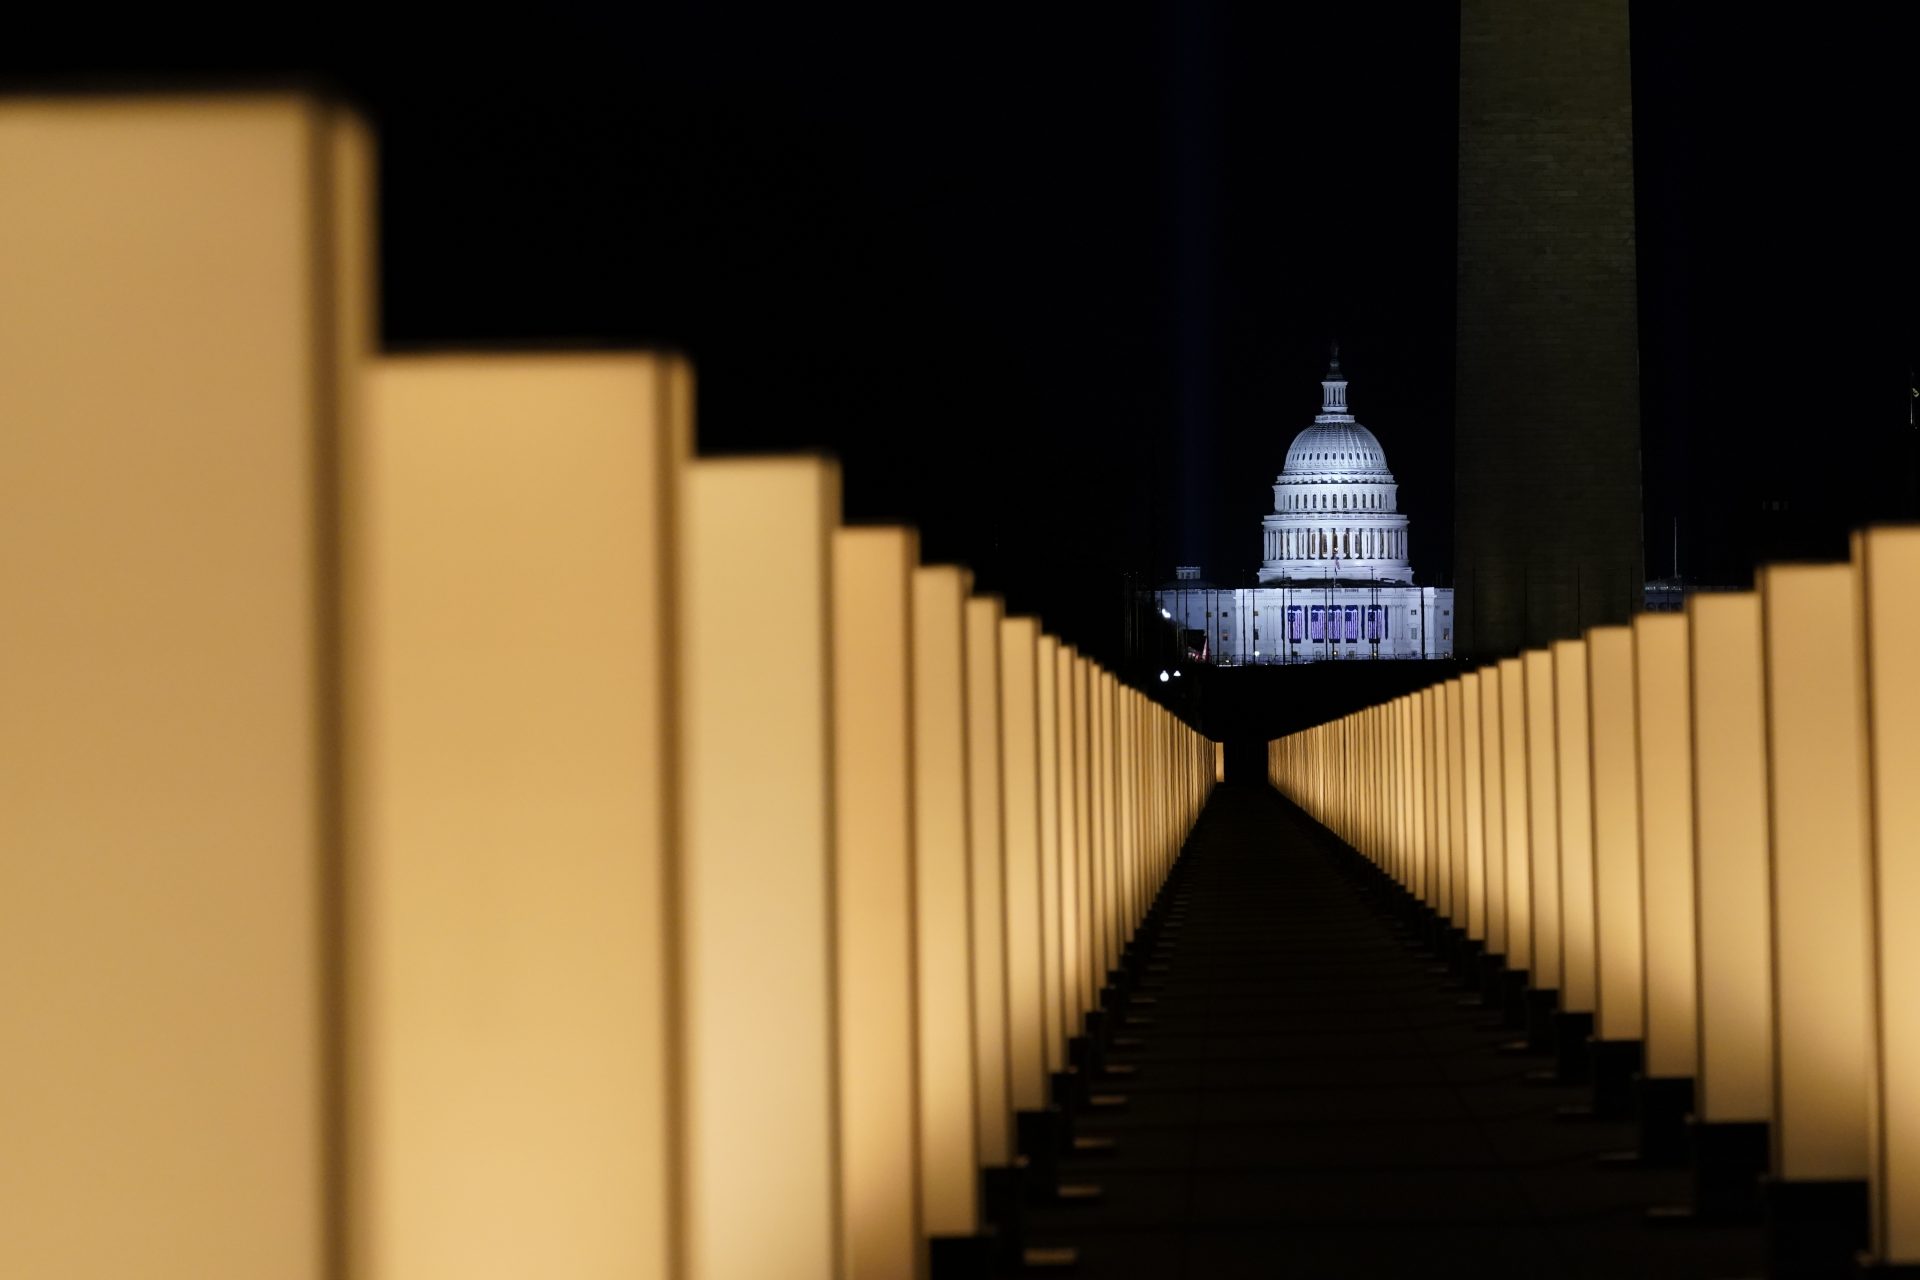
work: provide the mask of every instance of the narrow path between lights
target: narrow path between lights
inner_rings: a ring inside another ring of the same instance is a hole
[[[1065,1176],[1100,1183],[1103,1199],[1042,1209],[1031,1221],[1033,1243],[1077,1245],[1082,1275],[1222,1280],[1242,1276],[1730,1277],[1763,1270],[1758,1229],[1653,1226],[1645,1222],[1646,1206],[1683,1200],[1687,1173],[1602,1166],[1596,1157],[1634,1145],[1630,1124],[1556,1119],[1556,1109],[1583,1100],[1586,1091],[1526,1081],[1546,1060],[1502,1052],[1515,1033],[1477,1005],[1388,914],[1356,869],[1357,855],[1267,786],[1236,783],[1217,788],[1171,881],[1172,909],[1145,993],[1154,999],[1115,1033],[1139,1042],[1111,1053],[1109,1061],[1135,1064],[1125,1111],[1087,1117],[1078,1132],[1117,1138],[1115,1150],[1069,1160]]]

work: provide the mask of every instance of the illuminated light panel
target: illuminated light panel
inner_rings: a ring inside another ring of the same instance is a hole
[[[1086,856],[1084,781],[1085,745],[1083,661],[1072,647],[1063,645],[1057,653],[1056,692],[1059,713],[1061,849],[1060,894],[1060,999],[1062,1048],[1077,1033],[1084,1011],[1084,977],[1086,966],[1084,897]]]
[[[0,775],[8,779],[0,820],[7,884],[0,898],[0,965],[10,976],[0,1121],[13,1178],[0,1202],[0,1274],[77,1280],[313,1278],[326,1268],[329,1038],[329,894],[338,876],[331,730],[319,708],[336,706],[332,474],[353,398],[352,366],[371,351],[370,146],[347,115],[296,96],[264,96],[9,100],[0,104],[0,584],[6,660],[0,667]]]
[[[837,470],[821,460],[793,458],[704,460],[689,465],[682,497],[678,557],[682,856],[678,920],[681,932],[685,1273],[691,1280],[757,1280],[770,1275],[822,1280],[840,1275],[833,969],[833,710],[830,697],[832,569],[830,534],[840,506]],[[782,644],[766,646],[761,628],[767,616],[782,618]],[[777,1069],[769,1070],[769,1046],[777,1046]]]
[[[1002,796],[1004,809],[1006,978],[1011,1104],[1017,1110],[1037,1110],[1047,1103],[1047,1012],[1043,950],[1041,759],[1039,744],[1039,684],[1041,637],[1035,618],[1004,618],[1001,625]]]
[[[1851,565],[1768,566],[1759,573],[1766,682],[1770,859],[1773,912],[1775,1097],[1773,1172],[1786,1179],[1854,1179],[1868,1176],[1869,970],[1866,940],[1869,926],[1864,700],[1858,589]]]
[[[997,598],[981,597],[966,601],[965,616],[969,832],[977,1130],[981,1164],[991,1167],[1007,1166],[1013,1158],[1012,1105],[1010,1098],[1006,949],[1007,902],[1003,856],[1001,689],[1000,658],[1002,606]]]
[[[1498,665],[1501,694],[1501,737],[1506,865],[1507,965],[1512,970],[1531,970],[1533,961],[1532,876],[1526,742],[1525,674],[1521,659],[1503,659]]]
[[[836,529],[833,539],[833,656],[836,951],[841,1191],[846,1275],[853,1277],[906,1276],[916,1271],[920,1237],[918,1122],[915,1055],[916,1003],[911,578],[918,551],[914,533],[903,528],[857,527]]]
[[[1466,805],[1467,786],[1465,773],[1463,703],[1464,679],[1457,678],[1445,684],[1446,712],[1444,726],[1447,742],[1450,830],[1452,854],[1452,892],[1450,917],[1455,926],[1464,931],[1469,923],[1469,856]]]
[[[1694,1077],[1698,1065],[1697,988],[1694,883],[1691,726],[1686,616],[1679,614],[1645,614],[1633,621],[1640,765],[1645,1005],[1645,1073],[1651,1077]]]
[[[1696,1114],[1706,1122],[1768,1122],[1773,1113],[1772,963],[1764,669],[1759,598],[1755,593],[1696,595],[1687,602],[1692,729],[1695,883],[1700,1061],[1696,1081]]]
[[[1872,1006],[1875,1030],[1872,1150],[1875,1255],[1884,1263],[1920,1263],[1920,1077],[1920,924],[1914,916],[1920,901],[1920,793],[1913,784],[1920,775],[1920,678],[1911,659],[1920,577],[1920,531],[1910,528],[1869,529],[1855,546],[1863,593],[1870,743],[1870,784],[1876,986]]]
[[[979,1227],[974,1035],[972,1000],[966,666],[964,613],[969,574],[958,567],[940,566],[915,569],[912,580],[914,902],[916,951],[922,1231],[929,1235],[972,1235]]]
[[[1596,1007],[1597,977],[1595,930],[1591,752],[1588,706],[1587,642],[1581,639],[1553,642],[1557,829],[1560,864],[1561,940],[1560,1009],[1575,1013],[1593,1013]]]
[[[1414,869],[1413,892],[1424,902],[1431,906],[1431,870],[1436,853],[1433,808],[1431,737],[1428,727],[1430,700],[1423,689],[1413,697],[1412,715],[1414,778],[1416,798],[1416,823],[1418,835],[1418,856]],[[1332,752],[1325,752],[1325,757],[1330,759]]]
[[[1468,939],[1483,942],[1486,935],[1486,862],[1484,792],[1482,777],[1481,713],[1482,697],[1480,687],[1483,675],[1471,671],[1461,678],[1462,695],[1465,828],[1467,868]]]
[[[1523,652],[1524,737],[1534,944],[1532,953],[1531,984],[1537,991],[1557,990],[1561,981],[1563,942],[1558,829],[1553,654],[1543,649]]]
[[[361,1276],[670,1275],[667,903],[671,822],[669,501],[687,434],[684,368],[643,356],[441,356],[381,361],[371,379],[368,428],[353,456],[347,633],[350,935],[349,1207],[352,1272]]]
[[[1068,820],[1063,813],[1063,761],[1067,751],[1062,742],[1060,710],[1062,649],[1057,638],[1042,633],[1037,646],[1037,699],[1039,720],[1040,876],[1040,928],[1046,1068],[1049,1073],[1064,1070],[1067,1030],[1062,997],[1065,990],[1065,947],[1061,927],[1064,916],[1062,884],[1065,857],[1062,837]]]
[[[1628,626],[1591,628],[1587,637],[1588,695],[1595,906],[1596,1002],[1595,1036],[1604,1040],[1639,1040],[1644,1031],[1637,754],[1633,666],[1633,633]]]
[[[1427,690],[1429,751],[1431,762],[1431,784],[1433,788],[1433,823],[1436,853],[1433,868],[1433,904],[1443,919],[1451,915],[1453,855],[1450,803],[1451,791],[1445,722],[1445,691],[1443,686],[1433,686]]]
[[[1504,956],[1508,948],[1507,919],[1507,858],[1505,837],[1507,809],[1504,792],[1505,765],[1503,755],[1502,683],[1498,665],[1489,665],[1481,670],[1482,777],[1485,848],[1486,942],[1488,955]]]

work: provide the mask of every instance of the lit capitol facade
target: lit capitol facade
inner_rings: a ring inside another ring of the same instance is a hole
[[[1274,510],[1262,519],[1262,559],[1255,588],[1217,588],[1203,584],[1198,567],[1179,568],[1176,582],[1157,593],[1162,616],[1181,631],[1194,658],[1224,665],[1357,658],[1446,658],[1453,654],[1453,589],[1415,586],[1409,558],[1408,518],[1397,510],[1398,486],[1377,439],[1352,415],[1336,349],[1324,380],[1321,412],[1294,440],[1274,486]]]

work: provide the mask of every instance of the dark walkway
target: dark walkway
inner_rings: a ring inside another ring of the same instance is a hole
[[[1583,1100],[1583,1090],[1525,1082],[1546,1060],[1499,1052],[1513,1036],[1490,1011],[1462,1005],[1465,994],[1393,920],[1350,869],[1351,852],[1269,788],[1235,784],[1218,789],[1184,855],[1149,992],[1154,998],[1120,1034],[1140,1040],[1111,1059],[1137,1065],[1137,1076],[1103,1085],[1127,1092],[1127,1109],[1083,1121],[1080,1132],[1114,1135],[1117,1149],[1069,1162],[1070,1177],[1103,1185],[1102,1200],[1046,1209],[1033,1222],[1033,1242],[1078,1245],[1084,1275],[1226,1280],[1241,1276],[1729,1277],[1761,1272],[1758,1231],[1645,1226],[1644,1207],[1684,1199],[1684,1173],[1598,1166],[1596,1155],[1633,1146],[1629,1125],[1555,1119],[1555,1108]]]

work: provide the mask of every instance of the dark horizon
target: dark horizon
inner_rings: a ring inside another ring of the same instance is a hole
[[[1257,524],[1290,439],[1312,419],[1329,340],[1339,340],[1358,418],[1377,435],[1400,482],[1419,582],[1452,583],[1452,404],[1457,13],[1450,7],[1166,5],[992,12],[963,25],[886,10],[712,16],[691,5],[550,20],[536,30],[469,29],[396,42],[372,33],[198,37],[175,27],[15,44],[0,69],[16,79],[102,71],[209,77],[313,73],[363,103],[381,136],[383,335],[391,346],[597,341],[678,347],[697,362],[703,450],[827,449],[844,460],[848,516],[918,524],[929,557],[969,563],[985,590],[1117,666],[1124,574],[1163,578],[1175,563],[1200,563],[1215,582],[1244,581],[1258,560]],[[1633,5],[1646,573],[1667,576],[1675,521],[1689,579],[1738,585],[1761,555],[1843,555],[1846,528],[1867,518],[1920,516],[1909,406],[1914,262],[1901,191],[1914,154],[1911,100],[1895,65],[1915,18],[1890,7],[1868,24],[1805,26]]]

